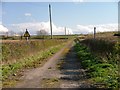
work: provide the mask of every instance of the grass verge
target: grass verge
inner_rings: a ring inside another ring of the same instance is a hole
[[[103,88],[103,86],[104,84],[104,88],[119,88],[119,78],[118,71],[118,67],[115,61],[114,60],[111,64],[111,59],[109,62],[107,59],[107,62],[103,62],[105,61],[103,60],[96,55],[92,53],[91,52],[90,48],[89,48],[86,46],[80,43],[78,43],[75,45],[75,49],[77,53],[78,57],[81,62],[82,66],[86,69],[87,69],[87,73],[90,78],[90,80],[96,84],[101,84],[102,86],[99,88]]]
[[[3,86],[6,87],[10,87],[12,85],[12,86],[15,84],[13,82],[17,82],[15,81],[14,80],[10,81],[10,77],[15,76],[17,76],[17,74],[21,69],[28,68],[35,68],[39,66],[41,66],[46,62],[47,58],[51,56],[62,48],[65,44],[65,43],[58,45],[50,48],[43,51],[38,52],[36,55],[32,56],[30,56],[23,59],[25,60],[19,60],[19,62],[14,63],[7,65],[3,65],[2,68],[2,74]],[[12,81],[12,83],[11,85],[11,83]]]

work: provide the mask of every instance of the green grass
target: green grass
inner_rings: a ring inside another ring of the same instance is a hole
[[[13,63],[8,65],[8,64],[2,66],[2,71],[3,81],[7,80],[8,78],[9,80],[9,76],[12,76],[17,74],[17,73],[20,69],[29,68],[35,68],[41,65],[43,65],[43,63],[45,63],[47,59],[47,58],[51,56],[63,47],[65,43],[52,47],[50,47],[50,48],[43,51],[37,53],[36,55],[27,57],[22,60],[18,61],[19,62]]]
[[[98,41],[94,40],[96,41],[89,40],[91,41],[85,40],[87,41],[82,41],[81,43],[77,43],[75,47],[75,49],[77,53],[79,59],[82,64],[83,67],[88,70],[88,73],[86,73],[90,76],[90,80],[94,82],[95,83],[101,83],[105,84],[104,88],[118,88],[119,86],[118,82],[119,84],[118,78],[119,80],[118,69],[118,57],[116,57],[119,53],[119,49],[117,48],[120,48],[120,45],[119,47],[118,43],[110,45],[108,44],[112,44],[111,43],[106,41],[102,41],[100,40]],[[111,54],[111,57],[110,55],[108,60],[108,57],[106,55],[102,56],[102,52],[106,52],[107,54]],[[104,48],[104,46],[106,47],[108,46],[108,48]]]

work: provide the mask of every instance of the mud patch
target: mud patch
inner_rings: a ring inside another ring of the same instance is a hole
[[[64,68],[61,66],[65,63],[64,60],[62,60],[58,62],[56,66],[56,68],[60,70]]]
[[[42,83],[40,83],[42,88],[47,88],[45,87],[50,88],[58,88],[60,84],[60,80],[57,78],[43,78],[41,82]]]

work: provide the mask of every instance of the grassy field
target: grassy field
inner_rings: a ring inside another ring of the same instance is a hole
[[[62,48],[69,39],[51,39],[53,40],[48,39],[44,40],[45,39],[41,40],[32,40],[28,41],[22,40],[23,41],[19,40],[9,40],[3,41],[2,46],[1,44],[2,50],[2,63],[1,61],[2,67],[2,80],[4,81],[9,80],[9,77],[14,76],[16,76],[16,73],[20,71],[21,69],[28,68],[35,68],[39,66],[41,66],[46,62],[47,58],[51,56]]]
[[[76,39],[80,42],[76,44],[76,50],[78,57],[82,64],[85,69],[87,69],[88,77],[91,79],[89,80],[93,82],[97,85],[101,85],[98,87],[109,88],[118,88],[119,86],[120,81],[119,80],[119,67],[120,51],[120,45],[119,38],[114,36],[114,32],[109,32],[111,33],[98,33],[95,40],[92,35],[88,35],[85,40],[81,41],[78,39]]]
[[[25,37],[21,36],[23,37],[19,36],[0,36],[0,39],[5,40],[25,40]],[[69,39],[75,37],[77,35],[53,35],[53,39]],[[50,39],[52,37],[49,35],[31,35],[30,39],[32,40],[35,39]]]
[[[10,63],[18,61],[18,59],[24,58],[24,57],[35,54],[37,52],[39,52],[48,48],[52,46],[58,45],[58,44],[66,42],[68,40],[59,40],[61,39],[57,40],[53,39],[54,40],[31,40],[27,42],[28,41],[22,41],[24,40],[20,41],[12,41],[10,40],[6,42],[7,41],[3,41],[2,46],[2,64],[10,64]]]
[[[56,36],[52,36],[55,38],[51,40],[50,37],[44,37],[44,39],[42,39],[43,37],[36,36],[32,36],[30,40],[27,42],[23,37],[23,40],[20,40],[20,37],[14,37],[3,40],[1,45],[2,51],[2,57],[1,55],[2,60],[1,65],[2,63],[2,71],[3,81],[5,81],[10,78],[8,77],[10,76],[16,76],[16,73],[20,70],[24,68],[35,68],[39,66],[42,66],[44,62],[45,63],[47,58],[51,56],[58,51],[70,40],[76,37],[75,42],[77,43],[75,46],[76,52],[80,61],[80,62],[85,69],[87,70],[87,74],[91,82],[97,85],[101,85],[98,87],[109,88],[115,88],[119,87],[119,81],[120,83],[119,76],[119,72],[118,74],[119,68],[118,64],[119,66],[120,50],[120,41],[118,37],[114,36],[113,35],[117,32],[108,32],[104,33],[97,33],[96,35],[96,39],[93,39],[93,35],[92,34],[86,35],[72,35],[66,36],[62,35]]]
[[[96,33],[96,39],[101,39],[103,40],[114,41],[112,42],[117,41],[119,40],[119,37],[113,35],[119,33],[117,32],[98,32],[100,33]],[[92,39],[93,38],[93,34],[88,34],[88,36],[87,34],[85,38],[88,39]]]

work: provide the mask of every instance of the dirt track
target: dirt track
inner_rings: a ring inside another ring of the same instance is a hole
[[[66,46],[52,57],[45,63],[43,67],[38,68],[30,70],[27,70],[23,73],[25,74],[20,78],[21,82],[20,82],[14,87],[17,88],[88,88],[92,86],[87,82],[87,81],[84,69],[83,70],[80,64],[80,60],[79,62],[77,58],[74,49],[74,44],[73,42],[69,42]]]

